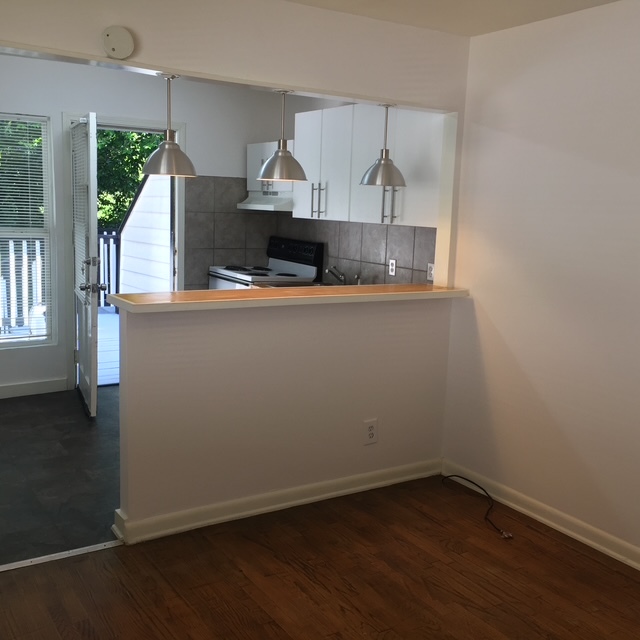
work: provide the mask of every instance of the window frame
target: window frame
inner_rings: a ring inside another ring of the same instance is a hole
[[[30,348],[53,344],[57,341],[56,269],[56,238],[55,233],[56,225],[55,186],[53,142],[53,128],[50,116],[31,114],[0,112],[0,124],[8,121],[35,123],[41,125],[43,142],[42,147],[42,188],[44,207],[43,227],[0,227],[0,239],[9,241],[14,240],[20,241],[25,239],[42,240],[44,244],[42,252],[43,263],[42,274],[43,300],[45,323],[45,333],[33,335],[16,334],[10,338],[4,335],[11,332],[4,323],[4,311],[0,306],[0,350]],[[29,295],[33,285],[31,276],[27,276],[29,280]],[[0,274],[3,278],[9,275],[4,269]],[[30,309],[33,308],[33,301],[29,301]],[[6,315],[11,316],[10,312]]]

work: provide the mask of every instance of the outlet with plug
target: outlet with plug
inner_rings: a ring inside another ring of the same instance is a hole
[[[363,425],[364,429],[363,434],[364,439],[363,444],[366,445],[374,444],[378,442],[378,422],[377,418],[371,418],[363,421]]]

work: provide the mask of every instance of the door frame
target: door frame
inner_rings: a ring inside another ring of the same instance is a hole
[[[59,328],[61,332],[66,331],[68,349],[66,366],[67,374],[67,389],[75,389],[76,367],[74,359],[76,344],[74,276],[73,252],[68,252],[64,269],[64,277],[65,289],[64,302],[66,309],[70,310],[68,326]],[[73,200],[72,187],[71,141],[70,130],[73,123],[78,121],[86,114],[78,112],[64,112],[62,116],[63,120],[63,136],[65,147],[64,178],[63,195],[66,214],[62,222],[67,237],[71,238],[73,233],[72,206]],[[174,180],[175,198],[175,247],[177,251],[176,262],[177,274],[176,285],[179,290],[184,287],[184,249],[185,193],[184,180]],[[117,129],[135,131],[164,132],[166,128],[166,121],[122,117],[96,113],[97,129]],[[172,122],[172,127],[176,132],[176,141],[183,146],[186,138],[186,122]]]

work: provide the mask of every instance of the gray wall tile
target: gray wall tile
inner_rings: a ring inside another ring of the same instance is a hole
[[[268,262],[268,257],[265,249],[251,249],[247,248],[245,254],[245,264],[251,266],[266,266]]]
[[[283,237],[304,240],[311,240],[310,235],[313,235],[313,228],[311,225],[315,224],[314,221],[297,218],[293,218],[290,214],[284,214],[277,217],[277,235]]]
[[[213,259],[213,249],[191,249],[185,253],[185,267],[184,282],[185,286],[200,288],[208,288],[208,267],[214,264]]]
[[[385,264],[386,260],[387,244],[387,235],[388,225],[380,224],[363,224],[362,247],[362,260],[370,263]]]
[[[246,254],[245,249],[215,249],[213,252],[213,260],[212,265],[221,266],[231,265],[242,266],[246,265]]]
[[[415,241],[414,248],[413,269],[427,271],[427,263],[435,263],[436,228],[423,228],[417,227],[415,230]]]
[[[408,284],[412,283],[413,270],[406,268],[396,268],[396,276],[390,276],[387,269],[385,272],[385,284]]]
[[[361,262],[361,284],[385,284],[385,276],[386,270],[384,265],[365,262]]]
[[[404,268],[411,269],[413,266],[413,259],[415,227],[390,225],[387,234],[387,251],[386,264],[391,259],[395,259],[397,268]]]
[[[362,223],[348,222],[339,222],[339,257],[360,261],[361,257],[363,225]]]
[[[269,237],[277,234],[277,214],[263,212],[245,213],[246,229],[246,245],[247,249],[265,249],[268,245]]]
[[[185,211],[185,249],[200,248],[212,248],[214,240],[214,214],[209,212]]]
[[[427,279],[427,271],[413,270],[412,283],[415,284],[425,284],[429,283]]]
[[[214,212],[214,194],[216,178],[209,176],[200,176],[196,178],[185,179],[185,210],[196,212]]]
[[[246,199],[248,192],[245,178],[215,177],[214,202],[214,211],[217,213],[228,213],[237,211],[237,204]]]
[[[233,248],[235,249],[240,248],[244,249],[246,246],[246,219],[243,213],[237,212],[235,213],[215,213],[215,222],[214,248]]]

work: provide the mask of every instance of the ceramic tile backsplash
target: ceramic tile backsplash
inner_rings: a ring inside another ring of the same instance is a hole
[[[362,244],[363,232],[362,234],[363,223],[359,223],[339,222],[339,256],[343,258],[348,258],[357,261],[361,261],[362,251]]]
[[[416,227],[415,232],[415,239],[413,255],[413,269],[426,273],[428,263],[433,263],[435,256],[436,228],[426,228]]]
[[[395,258],[397,269],[413,269],[413,260],[415,237],[415,227],[405,226],[389,225],[387,232],[387,242],[386,263]]]
[[[216,178],[207,176],[199,177],[185,180],[185,211],[192,212],[207,212],[212,213],[214,210],[214,191]]]
[[[185,188],[185,289],[208,288],[208,267],[213,264],[266,264],[266,249],[269,236],[274,235],[325,243],[325,267],[334,266],[346,274],[348,283],[356,283],[358,276],[363,284],[400,283],[427,283],[427,264],[435,261],[436,229],[393,225],[324,221],[293,218],[290,213],[237,211],[236,204],[246,198],[246,180],[242,178],[212,177],[205,176],[187,180]],[[396,259],[396,276],[389,276],[387,266],[390,258]],[[325,273],[324,279],[330,283],[333,278]]]

